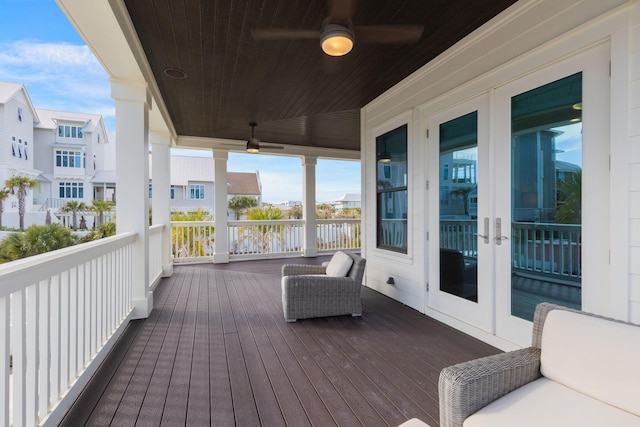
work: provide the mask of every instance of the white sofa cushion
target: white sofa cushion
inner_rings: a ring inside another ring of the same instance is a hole
[[[466,419],[463,424],[464,427],[554,427],[577,426],[586,427],[591,426],[598,427],[607,426],[626,427],[637,426],[640,421],[636,416],[575,391],[558,383],[543,377],[521,387],[488,405]]]
[[[640,416],[640,400],[637,393],[637,388],[640,383],[640,327],[580,314],[563,310],[553,310],[548,314],[543,328],[541,350],[541,372],[545,377],[606,403]],[[617,425],[610,422],[606,425]]]
[[[341,251],[337,251],[333,256],[329,262],[326,268],[326,275],[333,277],[345,277],[351,268],[353,264],[353,259],[348,255]]]

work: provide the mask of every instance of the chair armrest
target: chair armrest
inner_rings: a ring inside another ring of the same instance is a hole
[[[540,377],[540,349],[531,347],[523,349],[490,356],[462,363],[442,369],[439,380],[439,391],[440,423],[442,427],[461,427],[465,419],[493,401],[526,384]]]
[[[309,274],[325,274],[326,270],[326,266],[316,265],[294,264],[286,264],[282,266],[281,272],[282,276],[302,275]]]

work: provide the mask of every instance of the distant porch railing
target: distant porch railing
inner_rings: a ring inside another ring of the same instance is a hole
[[[228,248],[230,259],[245,259],[296,255],[303,253],[304,220],[281,220],[243,221],[228,221]],[[180,221],[172,223],[172,251],[174,262],[180,263],[209,261],[213,259],[215,236],[215,221]],[[328,252],[340,250],[359,250],[361,243],[361,219],[331,219],[329,220],[317,220],[316,225],[317,252]]]
[[[132,311],[132,246],[136,238],[136,233],[127,233],[0,265],[0,415],[0,425],[36,425],[60,418],[87,382],[128,322]]]
[[[519,273],[545,277],[552,279],[579,283],[581,279],[581,225],[574,225],[543,223],[513,223],[511,240],[512,254],[512,267],[514,271]],[[465,257],[477,258],[478,249],[477,224],[475,220],[440,220],[440,247],[457,250],[463,253]]]
[[[514,271],[558,278],[572,282],[581,283],[581,225],[575,225],[540,223],[514,223],[512,227],[512,264]]]

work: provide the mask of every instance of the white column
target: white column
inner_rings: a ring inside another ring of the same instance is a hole
[[[145,83],[136,83],[112,80],[111,85],[112,97],[115,101],[116,117],[116,174],[117,204],[116,227],[118,233],[133,232],[138,235],[132,249],[132,278],[133,318],[147,318],[153,306],[153,296],[149,289],[148,256],[148,204],[149,163],[148,120],[151,98]]]
[[[227,200],[227,168],[228,152],[220,150],[213,150],[214,172],[214,218],[215,224],[214,263],[229,263],[228,243],[227,210],[228,203]]]
[[[305,222],[303,241],[303,257],[313,257],[317,256],[317,242],[316,219],[316,172],[317,156],[303,156],[302,160],[303,172],[303,218]]]
[[[162,272],[163,277],[168,277],[172,275],[173,269],[171,246],[171,238],[172,232],[171,228],[170,195],[170,153],[171,137],[169,132],[150,131],[150,141],[152,148],[152,175],[152,224],[164,224],[162,235]]]

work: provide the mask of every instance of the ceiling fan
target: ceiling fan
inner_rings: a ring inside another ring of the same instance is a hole
[[[254,131],[257,126],[257,122],[250,122],[249,125],[251,128],[251,138],[247,140],[246,147],[246,152],[253,154],[259,153],[262,150],[280,150],[284,149],[284,146],[269,144],[261,143],[259,139],[255,138]],[[237,149],[237,145],[224,144],[222,145],[232,146]]]
[[[352,17],[355,10],[355,0],[328,0],[329,15],[324,19],[320,30],[261,28],[253,29],[252,34],[255,40],[313,39],[319,39],[322,50],[329,56],[343,56],[351,51],[356,40],[360,43],[398,44],[408,44],[417,42],[422,34],[425,26],[419,25],[385,25],[353,26]]]

